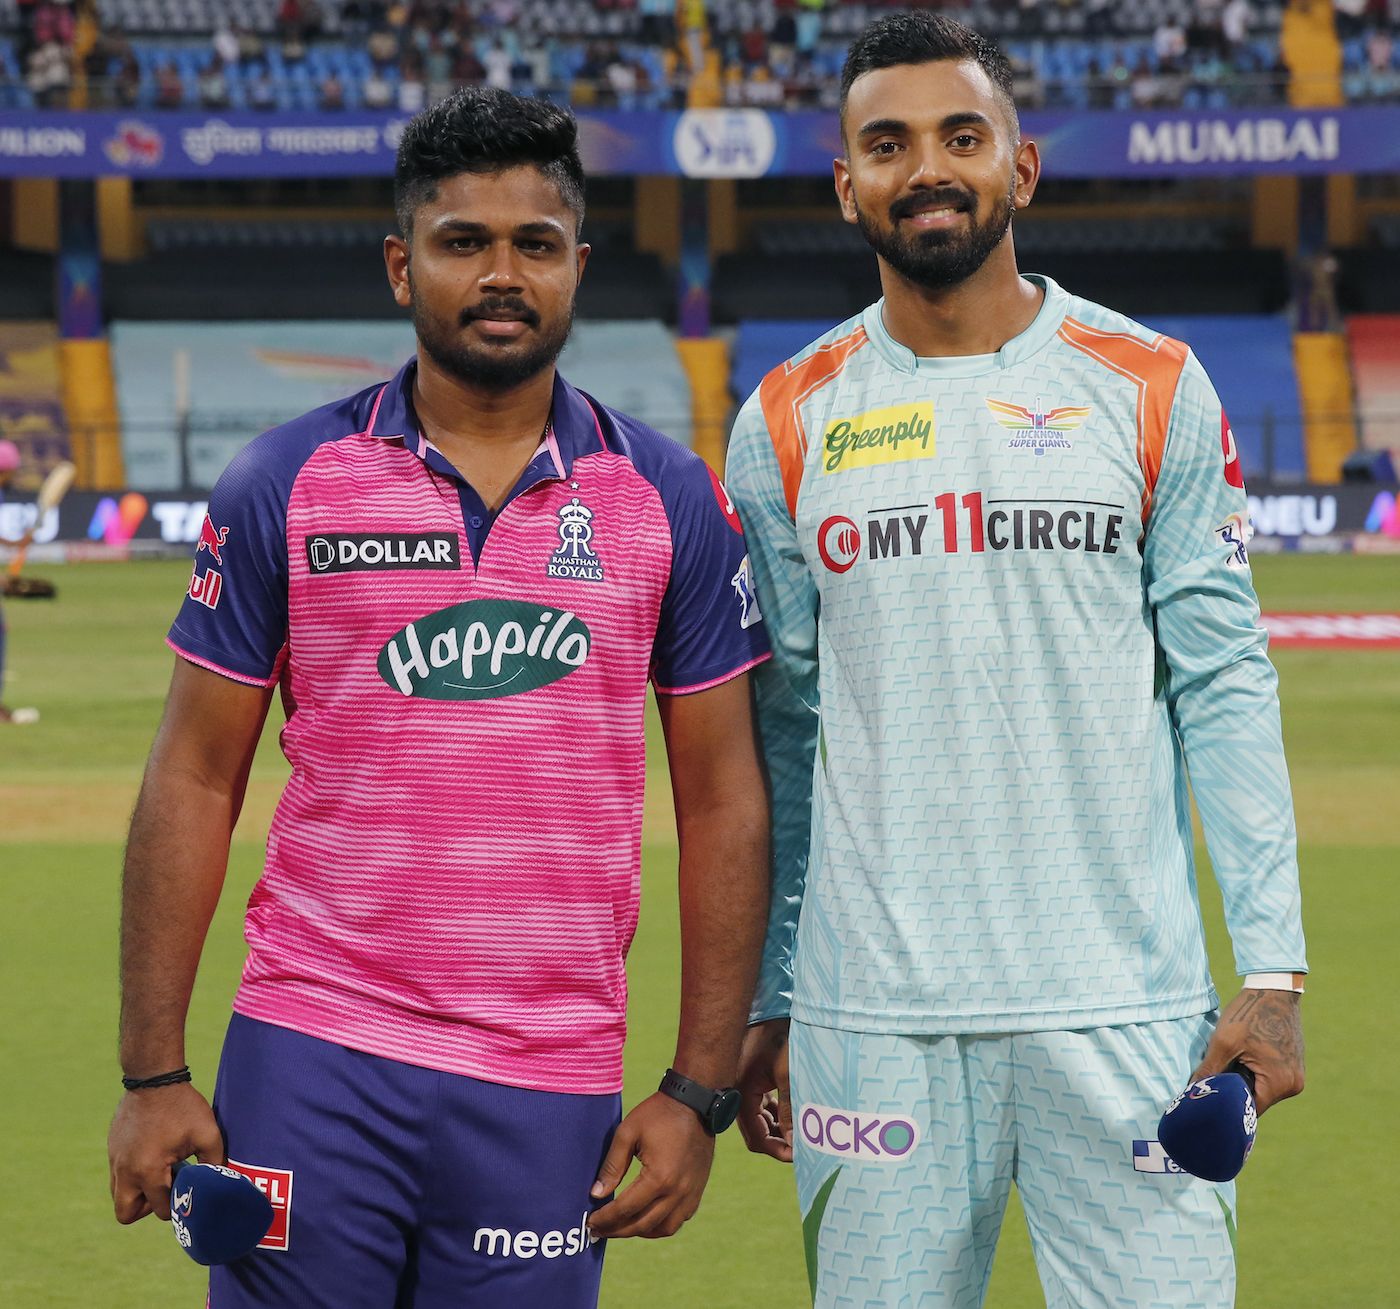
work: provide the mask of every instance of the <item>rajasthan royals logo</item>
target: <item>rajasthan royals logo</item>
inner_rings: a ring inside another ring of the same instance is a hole
[[[603,566],[591,545],[594,533],[592,524],[594,512],[580,502],[579,497],[575,497],[559,510],[559,526],[560,548],[551,556],[546,575],[557,579],[602,581],[604,576]]]
[[[1038,398],[1033,409],[1003,401],[987,398],[986,404],[999,424],[1013,432],[1008,444],[1009,449],[1031,449],[1038,458],[1051,449],[1071,449],[1071,443],[1063,433],[1080,428],[1092,410],[1092,406],[1061,406],[1046,411]]]
[[[1230,516],[1214,530],[1214,535],[1221,544],[1228,547],[1230,552],[1226,559],[1227,568],[1240,569],[1248,568],[1247,544],[1254,532],[1247,513],[1237,512]]]
[[[741,614],[740,623],[741,629],[747,629],[762,620],[754,586],[750,558],[746,553],[731,581],[741,606]]]

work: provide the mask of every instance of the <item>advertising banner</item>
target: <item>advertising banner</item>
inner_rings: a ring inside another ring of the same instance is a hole
[[[407,118],[401,114],[347,111],[333,113],[0,111],[0,176],[218,178],[362,176],[388,173]],[[1225,111],[1041,111],[1022,115],[1023,132],[1039,142],[1048,175],[1064,177],[1232,176],[1263,173],[1315,174],[1394,171],[1400,167],[1400,105],[1307,110],[1272,108]],[[586,171],[595,175],[680,175],[697,178],[827,175],[840,146],[837,118],[832,112],[716,108],[676,112],[580,111],[580,150]]]

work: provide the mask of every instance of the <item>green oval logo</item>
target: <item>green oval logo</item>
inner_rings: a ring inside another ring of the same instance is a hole
[[[590,646],[590,632],[582,620],[569,611],[523,600],[474,600],[445,608],[420,618],[394,635],[379,653],[378,670],[385,683],[407,696],[437,700],[476,700],[520,694],[560,680],[586,661]]]

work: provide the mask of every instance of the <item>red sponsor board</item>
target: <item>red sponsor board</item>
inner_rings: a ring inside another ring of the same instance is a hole
[[[226,1166],[245,1176],[268,1197],[273,1209],[273,1223],[257,1248],[271,1250],[285,1250],[289,1249],[293,1171],[252,1165],[229,1159]]]
[[[1264,613],[1261,621],[1270,634],[1270,644],[1276,647],[1301,648],[1400,649],[1400,613],[1364,613],[1342,614],[1316,613]]]

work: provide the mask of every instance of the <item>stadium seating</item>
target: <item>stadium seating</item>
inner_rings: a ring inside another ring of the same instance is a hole
[[[1347,320],[1346,331],[1350,350],[1361,442],[1369,450],[1400,450],[1400,315],[1394,314],[1357,315]]]
[[[1213,381],[1231,423],[1246,478],[1269,476],[1277,480],[1304,480],[1307,474],[1298,380],[1294,362],[1292,329],[1285,315],[1233,315],[1197,316],[1148,316],[1146,325],[1190,345]]]
[[[1234,43],[1197,18],[1193,0],[1152,0],[1131,4],[1064,3],[1020,5],[974,0],[954,12],[1001,43],[1017,68],[1019,96],[1026,106],[1129,109],[1151,103],[1210,109],[1276,101],[1281,3],[1254,3],[1247,37]],[[168,65],[179,72],[185,106],[199,105],[199,73],[214,61],[210,36],[222,22],[257,35],[265,49],[258,59],[230,61],[223,69],[229,108],[248,108],[254,74],[265,67],[272,80],[270,108],[317,109],[322,82],[333,74],[342,87],[344,107],[359,108],[370,72],[364,4],[347,20],[342,0],[323,0],[300,57],[283,56],[277,0],[97,0],[95,10],[102,30],[131,37],[138,68],[135,108],[157,104],[156,70]],[[675,30],[632,5],[601,5],[589,0],[524,0],[506,23],[492,6],[461,6],[473,16],[467,39],[477,60],[486,63],[497,44],[508,54],[514,89],[626,108],[660,108],[683,102],[688,78],[684,60],[662,54]],[[830,3],[818,11],[785,16],[773,0],[706,0],[708,32],[734,95],[743,102],[743,78],[759,62],[774,73],[786,103],[829,103],[847,46],[863,25],[888,9],[884,4]],[[29,108],[34,103],[14,48],[20,24],[16,0],[0,0],[0,107]],[[437,32],[424,23],[393,29],[398,49],[423,68],[423,81],[440,84],[451,62]],[[1347,42],[1349,86],[1362,98],[1393,94],[1383,75],[1371,68],[1365,38]],[[380,64],[389,104],[397,104],[403,69],[397,56]],[[1176,57],[1159,53],[1159,34],[1168,25],[1179,29],[1185,48]],[[607,76],[607,65],[620,60],[630,68],[631,90]],[[106,73],[115,78],[120,64],[114,57]],[[99,85],[94,92],[102,103],[111,99]]]

